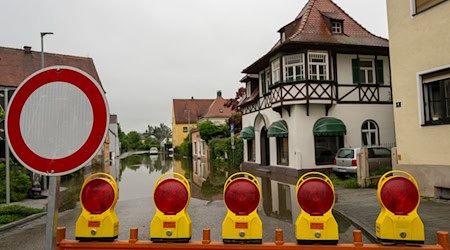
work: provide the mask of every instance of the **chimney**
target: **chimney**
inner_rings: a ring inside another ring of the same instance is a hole
[[[217,97],[221,97],[222,95],[222,94],[221,90],[218,90],[217,93]]]
[[[29,46],[25,46],[23,47],[24,49],[24,53],[27,54],[31,54],[31,48],[33,47]]]

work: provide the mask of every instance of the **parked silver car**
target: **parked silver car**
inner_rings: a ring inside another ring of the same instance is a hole
[[[344,174],[348,173],[352,174],[356,174],[358,166],[360,165],[358,161],[358,154],[362,148],[342,148],[337,151],[334,161],[333,171],[339,174]],[[374,172],[378,169],[382,170],[385,169],[392,169],[391,152],[388,148],[375,146],[368,147],[368,152],[369,172]]]

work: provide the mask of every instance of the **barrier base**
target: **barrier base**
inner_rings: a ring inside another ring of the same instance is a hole
[[[262,244],[262,239],[223,239],[223,243],[226,244]]]
[[[297,239],[297,242],[298,244],[307,245],[319,244],[324,245],[336,245],[338,242],[338,240],[301,240]]]
[[[81,242],[92,242],[96,241],[105,242],[111,242],[118,238],[118,236],[113,236],[115,237],[100,237],[96,238],[84,237],[76,237],[75,239]]]
[[[172,239],[168,238],[150,238],[151,241],[155,243],[188,243],[191,239],[191,237],[187,238],[176,238]]]
[[[384,239],[380,239],[378,236],[377,239],[378,240],[380,244],[385,245],[405,244],[406,245],[423,245],[424,243],[424,241],[419,241],[421,240],[416,241],[410,240],[402,240]]]

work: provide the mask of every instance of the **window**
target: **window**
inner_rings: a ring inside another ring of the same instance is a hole
[[[271,63],[272,71],[272,83],[274,84],[280,81],[280,63],[279,59],[277,59]]]
[[[247,157],[248,161],[255,161],[256,156],[255,153],[256,155],[255,148],[255,140],[247,140]]]
[[[247,82],[246,85],[246,96],[247,98],[250,97],[252,92],[251,87],[251,82]]]
[[[339,148],[343,147],[343,136],[316,136],[314,137],[315,145],[315,160],[317,165],[324,165],[333,164],[333,160]]]
[[[205,142],[206,141],[202,140],[200,146],[200,153],[201,155],[205,155]]]
[[[371,145],[375,145],[379,144],[378,126],[377,126],[376,122],[371,120],[366,120],[362,125],[361,134],[362,132],[362,144],[365,145],[369,146]]]
[[[193,154],[196,155],[197,155],[197,141],[194,141],[193,143],[193,147],[194,151]]]
[[[327,68],[328,60],[328,54],[324,53],[308,53],[309,78],[311,80],[328,80],[328,72]]]
[[[372,84],[376,83],[379,84],[383,84],[384,82],[383,64],[383,60],[366,59],[352,59],[353,83],[356,84]]]
[[[186,133],[188,132],[188,127],[183,127],[183,132]]]
[[[413,14],[419,13],[427,10],[443,2],[448,1],[446,0],[413,0]]]
[[[289,158],[288,141],[288,137],[278,137],[276,138],[277,148],[277,164],[284,165],[289,165]]]
[[[342,27],[342,23],[343,25],[342,21],[332,21],[332,25],[331,27],[332,33],[343,33],[342,30],[343,30]]]
[[[263,95],[267,94],[269,90],[268,90],[270,83],[270,68],[266,68],[265,70],[261,71],[259,75],[260,77],[261,95]]]
[[[450,123],[450,69],[446,69],[448,70],[443,71],[422,76],[422,90],[423,94],[424,110],[425,124],[444,124]]]
[[[285,56],[283,57],[284,63],[283,62],[284,68],[284,78],[283,80],[288,82],[290,81],[303,80],[305,79],[304,68],[304,54],[294,54],[296,55],[291,55]]]

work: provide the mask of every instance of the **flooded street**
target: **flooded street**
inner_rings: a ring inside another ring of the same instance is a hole
[[[191,198],[188,211],[192,221],[192,241],[198,241],[202,240],[202,228],[211,228],[211,240],[216,241],[222,241],[221,230],[222,222],[226,214],[226,208],[222,199],[223,185],[229,175],[238,171],[238,168],[218,167],[199,161],[192,161],[185,159],[175,159],[161,155],[156,156],[142,155],[134,155],[124,159],[116,167],[112,167],[110,171],[118,181],[119,187],[119,199],[115,209],[120,221],[119,234],[119,239],[128,239],[130,227],[138,227],[140,240],[149,240],[149,226],[155,211],[154,205],[152,200],[154,184],[162,174],[172,171],[179,173],[186,177],[191,183]],[[275,241],[275,229],[282,229],[284,233],[284,241],[289,242],[295,242],[295,221],[299,213],[299,207],[295,198],[295,184],[289,181],[284,182],[277,177],[272,177],[265,172],[259,176],[255,174],[261,185],[263,196],[258,208],[258,212],[263,224],[263,242]],[[0,237],[0,245],[2,249],[42,249],[45,235],[45,228],[46,218],[45,216],[31,222],[2,233]],[[58,226],[66,226],[66,239],[74,239],[75,223],[81,211],[79,202],[76,202],[76,208],[59,213]],[[343,218],[335,215],[339,225],[340,238],[339,242],[352,242],[352,231],[356,228]],[[371,242],[367,238],[363,236],[363,242]],[[76,185],[72,185],[69,189],[77,189]],[[73,199],[78,199],[78,195],[72,195]],[[86,176],[86,172],[79,177]],[[27,241],[22,240],[27,237]]]

